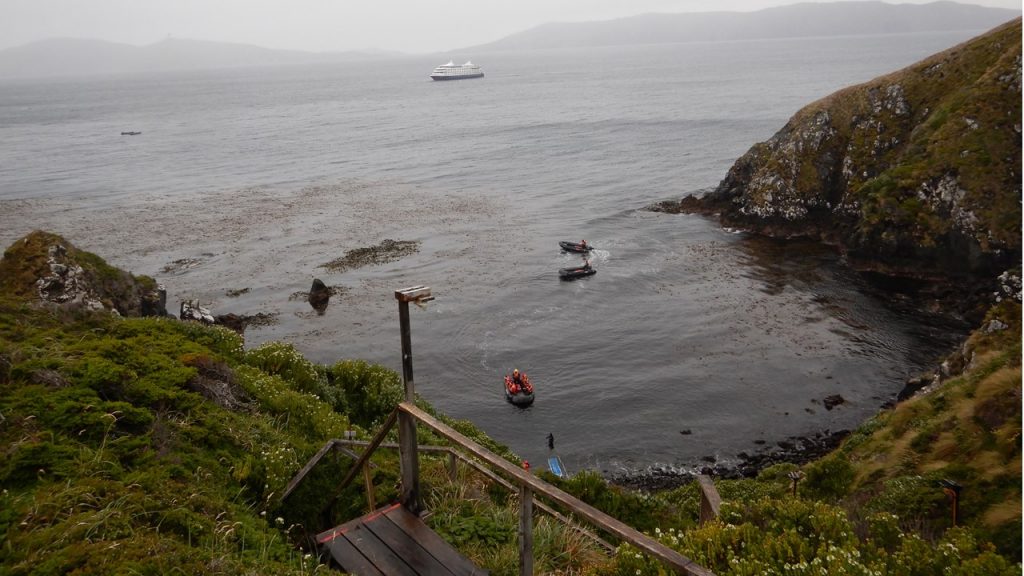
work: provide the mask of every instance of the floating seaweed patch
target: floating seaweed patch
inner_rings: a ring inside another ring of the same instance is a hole
[[[320,266],[334,272],[341,272],[370,265],[379,265],[394,261],[408,255],[416,253],[419,249],[420,241],[409,241],[385,239],[379,245],[350,250],[343,256]]]

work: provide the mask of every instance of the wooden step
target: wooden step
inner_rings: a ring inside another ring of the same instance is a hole
[[[489,573],[477,567],[423,523],[421,519],[396,503],[321,533],[317,537],[318,544],[329,553],[337,568],[358,576],[395,575],[473,576],[485,575]]]

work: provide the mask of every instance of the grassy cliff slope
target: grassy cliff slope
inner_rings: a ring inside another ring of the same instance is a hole
[[[54,246],[62,246],[61,269],[81,268],[74,284],[99,302],[113,302],[136,286],[130,274],[111,268],[96,255],[77,250],[60,236],[38,232],[16,242],[0,262],[0,409],[0,574],[308,574],[325,569],[309,536],[366,512],[367,496],[360,482],[331,503],[338,481],[352,465],[348,458],[326,459],[284,503],[280,497],[288,481],[329,440],[350,431],[367,440],[403,396],[400,376],[388,369],[352,359],[325,366],[311,363],[288,344],[271,343],[246,351],[241,336],[229,329],[167,318],[128,317],[74,300],[53,303],[37,291],[38,280],[51,274]],[[434,527],[483,565],[495,570],[515,556],[515,510],[506,497],[490,497],[488,480],[462,469],[457,485],[447,482],[445,459],[423,455],[421,461],[424,495],[435,511]],[[538,521],[538,566],[540,570],[577,572],[595,557],[595,546],[557,523]],[[396,454],[380,451],[371,475],[378,503],[396,500],[399,471]],[[517,463],[518,459],[467,422],[444,419],[461,432]],[[443,440],[423,431],[420,441],[443,445]]]

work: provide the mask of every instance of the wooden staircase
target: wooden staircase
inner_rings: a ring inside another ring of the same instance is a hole
[[[423,523],[421,519],[407,510],[399,502],[317,535],[317,542],[330,557],[332,567],[359,576],[395,575],[404,576],[422,575],[439,576],[477,576],[489,574],[474,565]]]

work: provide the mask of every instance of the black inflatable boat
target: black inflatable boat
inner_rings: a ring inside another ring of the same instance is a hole
[[[588,244],[584,245],[584,244],[566,241],[560,241],[559,244],[564,251],[580,253],[585,253],[594,250],[592,246]]]
[[[588,264],[576,267],[559,269],[559,277],[563,280],[573,280],[596,274],[596,270]]]

